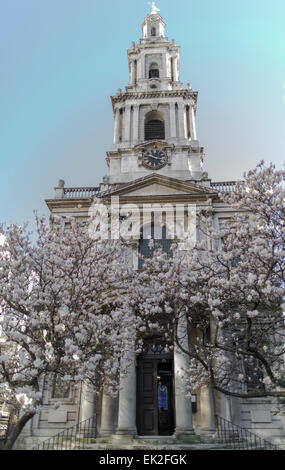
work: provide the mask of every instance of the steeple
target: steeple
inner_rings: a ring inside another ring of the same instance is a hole
[[[184,180],[200,180],[202,176],[203,149],[199,145],[196,129],[196,119],[197,93],[192,90],[190,84],[184,89],[179,77],[180,73],[180,47],[176,45],[174,39],[170,43],[165,34],[166,26],[161,16],[157,13],[158,9],[152,1],[152,11],[146,17],[142,25],[142,37],[137,45],[133,42],[128,52],[129,74],[129,83],[124,94],[120,88],[116,95],[112,97],[112,102],[114,114],[114,138],[112,150],[106,154],[110,172],[109,183],[123,183],[145,176],[154,171],[160,174]],[[153,154],[152,158],[148,156]]]
[[[176,46],[174,39],[170,45],[167,37],[165,37],[165,31],[166,25],[159,14],[153,12],[147,15],[142,26],[142,38],[137,46],[133,41],[131,49],[128,52],[128,57],[130,77],[130,84],[127,88],[127,91],[136,90],[161,89],[162,90],[181,89],[182,85],[179,81],[180,48]]]

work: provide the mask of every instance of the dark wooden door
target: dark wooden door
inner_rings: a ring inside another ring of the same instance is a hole
[[[141,356],[138,360],[137,377],[137,427],[139,435],[171,435],[174,430],[174,424],[172,374],[172,361],[159,358]]]
[[[137,402],[137,418],[138,433],[142,435],[158,435],[158,423],[157,414],[158,410],[157,403],[157,395],[156,391],[157,385],[157,379],[156,377],[157,373],[156,360],[148,359],[140,359],[138,363]]]

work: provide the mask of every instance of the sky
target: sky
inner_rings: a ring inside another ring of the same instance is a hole
[[[146,0],[110,0],[103,2],[96,0],[0,0],[0,221],[6,223],[22,223],[33,218],[33,211],[37,210],[39,214],[48,215],[45,199],[52,198],[59,179],[64,179],[67,187],[78,186],[97,186],[107,173],[106,152],[111,148],[113,137],[113,116],[110,97],[120,88],[124,89],[129,80],[127,54],[133,40],[138,43],[141,36],[141,24],[151,8]],[[285,160],[285,26],[285,0],[161,0],[156,2],[166,26],[166,36],[181,46],[181,65],[180,78],[185,87],[190,80],[193,90],[198,91],[197,130],[200,144],[205,150],[205,169],[214,181],[225,181],[241,179],[244,172],[254,167],[262,158],[268,163],[272,161],[280,170]]]

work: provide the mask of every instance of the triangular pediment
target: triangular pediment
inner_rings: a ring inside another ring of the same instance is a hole
[[[152,174],[147,176],[122,185],[118,187],[111,189],[104,194],[104,196],[120,196],[133,197],[157,196],[186,195],[207,196],[215,192],[209,187],[199,185],[194,182],[187,182],[157,174]]]

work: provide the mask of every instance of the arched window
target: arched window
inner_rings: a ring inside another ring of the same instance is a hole
[[[144,260],[147,258],[152,258],[154,250],[160,248],[171,257],[172,255],[171,245],[172,241],[171,239],[167,238],[167,229],[165,225],[161,228],[161,239],[155,239],[155,228],[153,222],[149,227],[151,240],[154,240],[153,245],[154,246],[150,246],[150,238],[144,238],[144,234],[142,229],[141,236],[139,242],[138,253],[139,251],[138,269],[143,269]]]
[[[149,78],[159,78],[159,68],[157,63],[153,62],[150,66],[149,71]]]
[[[164,140],[165,138],[165,126],[163,118],[163,116],[160,112],[156,111],[151,111],[146,115],[145,122],[145,140]]]
[[[156,29],[157,28],[153,27],[151,29],[151,36],[156,36]]]

